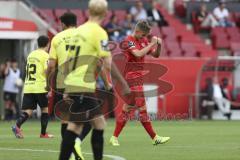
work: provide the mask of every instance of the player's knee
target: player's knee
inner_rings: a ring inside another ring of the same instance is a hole
[[[41,109],[42,113],[48,113],[48,107],[45,107]]]
[[[140,110],[139,115],[139,120],[142,122],[149,122],[150,121],[150,117],[148,116],[147,111],[146,109],[142,109],[144,110]]]
[[[91,123],[94,129],[99,130],[104,130],[104,129],[106,126],[106,122],[104,117],[102,116],[98,117],[100,116],[96,117],[92,120],[92,123]]]
[[[78,135],[80,135],[81,131],[82,131],[83,125],[82,124],[78,124],[71,122],[69,122],[67,128],[67,130],[71,131]]]
[[[21,112],[25,113],[30,117],[32,115],[33,111],[31,110],[24,110]]]

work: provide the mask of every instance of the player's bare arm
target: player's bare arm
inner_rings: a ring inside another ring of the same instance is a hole
[[[6,64],[6,67],[4,71],[4,75],[7,76],[9,72],[9,68],[11,67],[11,64],[9,60]]]
[[[100,72],[100,75],[102,79],[106,90],[110,90],[112,87],[111,83],[109,83],[107,76],[109,73],[110,72],[108,72],[104,69],[103,68]]]
[[[125,95],[130,94],[130,89],[127,83],[124,78],[123,78],[121,74],[112,60],[111,57],[107,57],[103,58],[103,63],[104,61],[103,65],[106,70],[111,73],[113,79],[114,77],[121,85],[123,89],[122,91],[124,96]]]
[[[50,89],[49,79],[50,77],[55,71],[57,65],[57,61],[54,59],[50,58],[48,63],[48,67],[46,73],[47,81],[46,81],[47,83],[46,88],[48,92]]]
[[[158,58],[160,55],[162,50],[163,44],[163,42],[161,38],[157,37],[154,36],[153,38],[157,39],[157,47],[155,51],[151,53],[152,56],[156,58]]]
[[[153,47],[157,44],[158,39],[154,38],[152,38],[151,42],[144,48],[140,50],[134,50],[133,49],[132,54],[137,57],[142,57],[146,55],[152,48]]]

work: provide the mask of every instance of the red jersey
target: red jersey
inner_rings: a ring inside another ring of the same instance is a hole
[[[125,40],[124,40],[127,45],[127,49],[125,50],[124,51],[125,56],[127,57],[127,61],[130,62],[144,62],[144,57],[146,56],[138,57],[134,56],[132,53],[133,50],[140,50],[147,46],[149,43],[148,39],[146,38],[139,39],[139,40],[130,35],[126,37]]]
[[[143,85],[144,81],[142,77],[143,73],[141,72],[144,70],[144,66],[142,63],[144,62],[144,58],[145,56],[140,57],[136,57],[132,52],[134,50],[140,50],[148,46],[149,42],[147,38],[137,39],[130,35],[126,37],[124,43],[125,43],[127,50],[126,48],[123,52],[126,57],[127,61],[124,72],[124,77],[130,87],[131,90],[133,91],[137,91],[135,94],[135,105],[139,107],[141,107],[145,105],[146,104],[145,102],[143,89]],[[136,62],[139,63],[141,64],[136,64]],[[153,50],[149,51],[152,52],[152,51]]]

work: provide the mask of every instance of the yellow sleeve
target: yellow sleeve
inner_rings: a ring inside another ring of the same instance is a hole
[[[103,31],[99,32],[99,36],[97,37],[96,38],[96,46],[99,58],[100,57],[107,57],[111,56],[109,49],[108,42],[109,41],[108,36],[106,32],[107,31],[101,30]]]
[[[44,59],[44,63],[43,61],[44,65],[44,70],[47,70],[48,66],[48,61],[50,56],[47,54]]]
[[[56,46],[57,40],[55,36],[52,40],[51,45],[50,51],[49,54],[49,58],[52,59],[57,59],[57,55]]]

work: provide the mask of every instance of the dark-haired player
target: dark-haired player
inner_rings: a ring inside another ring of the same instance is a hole
[[[144,62],[144,59],[145,55],[149,54],[153,56],[154,57],[159,57],[161,51],[162,41],[160,38],[153,36],[150,42],[148,41],[147,36],[149,35],[151,27],[150,26],[147,21],[139,21],[136,25],[132,35],[127,36],[125,40],[126,44],[129,45],[127,49],[123,51],[126,56],[129,63],[133,62]],[[158,136],[152,127],[152,125],[147,113],[146,103],[144,97],[145,96],[141,97],[136,97],[134,106],[138,107],[139,113],[139,118],[141,123],[149,135],[152,139],[154,145],[165,143],[171,138],[169,137],[162,137]],[[116,125],[114,133],[110,140],[110,144],[114,146],[119,146],[118,137],[128,120],[129,112],[130,112],[130,108],[131,107],[126,104],[124,104],[122,112],[119,117],[117,117]],[[143,86],[143,79],[142,81],[141,79],[137,82],[138,86],[133,86],[129,85],[133,91],[137,90],[138,91],[140,95],[144,95]],[[134,73],[131,73],[132,78],[134,77],[138,77],[140,72],[136,73],[138,72]],[[124,73],[128,73],[128,69],[126,68]]]
[[[71,68],[71,70],[64,80],[64,84],[66,85],[65,92],[74,102],[72,106],[72,109],[80,113],[85,113],[82,118],[86,120],[83,121],[90,121],[93,127],[91,141],[93,152],[94,160],[102,160],[103,156],[103,147],[104,141],[103,136],[105,125],[105,120],[103,115],[99,112],[92,114],[87,114],[94,108],[98,106],[97,102],[93,99],[95,93],[96,87],[96,80],[95,76],[97,64],[95,60],[100,59],[104,60],[103,66],[106,68],[112,67],[110,66],[111,55],[106,48],[106,44],[108,43],[108,37],[106,32],[100,25],[105,16],[107,12],[107,0],[89,0],[89,20],[85,23],[77,28],[74,35],[72,39],[71,47],[68,47],[69,52],[68,54],[69,58],[76,62]],[[63,138],[60,153],[59,160],[65,160],[69,159],[74,147],[75,139],[82,133],[82,129],[84,125],[82,121],[77,123],[74,121],[70,121],[72,122],[68,122],[68,126]],[[79,65],[79,63],[88,63],[85,65]],[[84,78],[90,79],[85,81]]]
[[[69,45],[70,40],[73,33],[76,28],[77,23],[77,19],[76,15],[70,12],[65,12],[60,18],[61,23],[63,31],[54,36],[54,38],[52,39],[50,51],[49,60],[48,70],[47,74],[49,78],[48,81],[51,81],[50,74],[54,74],[57,70],[57,76],[55,82],[56,82],[56,86],[51,88],[55,94],[54,98],[55,104],[63,99],[64,85],[63,80],[64,80],[63,67],[68,55],[67,54],[66,46]],[[84,127],[84,135],[80,136],[80,139],[76,139],[75,148],[74,146],[73,154],[71,158],[72,159],[80,160],[84,159],[81,152],[80,144],[80,140],[84,140],[84,137],[88,134],[91,129],[91,126],[88,122]],[[61,128],[61,135],[63,138],[64,132],[65,132],[67,127],[67,123],[66,121],[62,121]]]
[[[23,138],[23,135],[20,128],[21,128],[22,124],[31,116],[33,111],[37,108],[37,105],[39,105],[41,109],[41,129],[40,138],[51,138],[54,136],[52,135],[47,133],[46,131],[48,123],[48,103],[46,85],[46,73],[47,65],[49,57],[47,51],[49,47],[49,38],[45,36],[40,36],[37,41],[38,41],[38,49],[34,51],[33,51],[28,55],[26,67],[26,73],[24,87],[24,93],[22,105],[22,112],[20,116],[17,120],[15,125],[12,128],[13,133],[15,134],[16,138]]]

